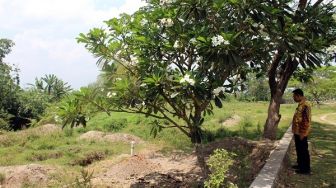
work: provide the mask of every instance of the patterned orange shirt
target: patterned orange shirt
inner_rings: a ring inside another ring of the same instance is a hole
[[[295,134],[304,136],[308,136],[311,126],[311,105],[304,99],[299,103],[293,118],[292,125],[292,132]]]

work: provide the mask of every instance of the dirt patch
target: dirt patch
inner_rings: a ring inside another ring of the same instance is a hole
[[[79,139],[87,140],[91,141],[95,140],[93,141],[102,141],[104,136],[105,136],[105,133],[104,132],[96,131],[89,131],[85,133],[80,136]]]
[[[96,175],[92,182],[94,186],[99,187],[108,187],[108,185],[112,185],[115,187],[160,187],[164,186],[175,187],[179,185],[186,184],[201,178],[201,169],[197,165],[197,161],[195,156],[185,156],[178,159],[169,157],[164,157],[163,155],[159,155],[153,156],[154,155],[146,156],[141,154],[136,156],[125,156],[121,161],[105,166],[105,172],[102,172]],[[104,165],[107,165],[105,161]]]
[[[46,124],[41,126],[40,126],[33,129],[31,130],[34,131],[39,132],[41,134],[48,134],[56,132],[60,132],[62,130],[60,126],[53,124]]]
[[[79,139],[83,139],[91,141],[98,141],[117,142],[125,142],[129,143],[133,141],[134,142],[137,144],[145,142],[143,140],[136,136],[128,134],[121,133],[107,134],[103,133],[105,132],[95,131],[89,131],[89,132],[82,134],[79,138]]]
[[[97,172],[92,181],[95,187],[109,187],[109,185],[113,185],[113,187],[197,187],[201,185],[208,175],[201,169],[198,163],[196,153],[190,154],[180,154],[171,153],[168,157],[156,152],[152,153],[147,152],[145,155],[141,153],[137,156],[124,155],[122,160],[111,162],[101,161],[102,165],[91,166],[90,170],[96,172]],[[205,158],[208,158],[211,153],[212,155],[214,149],[222,148],[235,153],[240,152],[238,158],[230,171],[229,178],[232,182],[246,181],[246,185],[250,184],[256,176],[265,163],[270,153],[274,148],[274,143],[270,141],[264,141],[256,142],[238,138],[229,138],[202,146],[204,147],[202,152]],[[104,166],[104,170],[94,169],[100,166]],[[241,168],[244,168],[244,175],[241,177]],[[250,164],[246,164],[247,160]]]
[[[241,117],[237,115],[235,115],[231,117],[222,122],[221,123],[222,126],[229,127],[239,124],[240,120],[241,122]]]
[[[330,114],[325,114],[321,116],[320,115],[320,120],[323,122],[325,122],[332,125],[336,125],[336,122],[333,122],[328,119],[329,116],[336,116],[336,113],[328,113]]]
[[[34,186],[42,187],[47,186],[47,185],[50,180],[48,176],[51,174],[56,172],[56,169],[52,167],[39,165],[37,164],[28,164],[30,165],[12,166],[4,167],[0,167],[0,173],[4,175],[6,177],[5,178],[2,184],[5,187],[13,187]]]

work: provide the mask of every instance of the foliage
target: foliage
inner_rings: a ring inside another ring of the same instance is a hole
[[[200,1],[179,0],[173,1],[164,1],[150,0],[147,5],[132,15],[123,14],[118,18],[114,18],[105,22],[107,26],[107,30],[95,28],[86,34],[80,34],[78,42],[83,43],[88,50],[98,58],[98,63],[110,76],[105,88],[105,93],[108,99],[103,108],[109,111],[117,110],[133,113],[143,113],[161,119],[169,120],[172,127],[177,127],[191,138],[192,142],[200,142],[201,126],[205,115],[212,114],[213,107],[211,100],[217,107],[222,107],[221,96],[222,92],[229,90],[234,92],[237,88],[234,81],[238,77],[244,80],[249,66],[258,74],[268,71],[270,90],[273,97],[276,90],[281,92],[276,96],[281,96],[291,75],[298,65],[305,67],[314,67],[322,64],[322,57],[327,57],[321,49],[326,49],[335,43],[335,21],[333,17],[335,9],[332,3],[320,4],[305,4],[303,0],[299,2],[299,8],[293,7],[294,1],[214,1],[210,0]],[[125,70],[121,77],[111,76],[116,74],[119,65]],[[184,123],[173,121],[174,116],[179,117]],[[160,125],[163,129],[168,126]]]
[[[89,170],[82,169],[81,172],[81,179],[77,178],[76,177],[75,183],[75,187],[78,188],[89,188],[93,187],[91,181],[91,180],[93,177],[93,171],[91,172],[87,171]]]
[[[261,76],[257,77],[256,74],[252,73],[250,73],[248,74],[249,80],[245,82],[246,88],[244,91],[241,91],[241,95],[242,95],[241,99],[249,101],[269,101],[270,99],[270,90],[268,86],[267,80],[265,76]]]
[[[296,73],[295,78],[300,82],[295,82],[295,80],[292,81],[290,85],[293,87],[302,88],[305,92],[305,96],[309,99],[319,104],[321,101],[330,100],[334,100],[336,97],[336,91],[335,87],[336,83],[336,67],[334,66],[327,66],[318,69],[314,71],[300,70]]]
[[[251,15],[253,20],[259,24],[258,29],[259,34],[268,36],[268,42],[264,43],[264,47],[258,46],[256,50],[256,59],[252,61],[262,68],[267,75],[271,94],[271,99],[269,107],[269,112],[264,129],[264,137],[270,139],[276,139],[277,126],[281,118],[279,111],[283,96],[289,80],[297,68],[315,68],[324,64],[327,64],[334,55],[335,50],[334,46],[336,42],[335,37],[336,33],[335,6],[332,2],[312,1],[298,0],[300,1],[278,1],[255,3],[254,8],[249,10],[256,10]],[[264,49],[264,53],[259,53],[263,51]]]
[[[223,149],[216,149],[212,155],[208,158],[207,164],[211,170],[211,174],[209,176],[208,180],[206,180],[204,184],[206,188],[218,188],[223,186],[231,188],[237,187],[237,186],[226,180],[227,174],[231,165],[233,165],[234,160],[232,158],[234,155],[230,153]]]
[[[242,3],[235,1],[193,1],[182,0],[171,2],[148,1],[148,6],[144,7],[132,15],[122,14],[119,19],[114,18],[105,22],[109,28],[105,30],[94,28],[87,34],[80,34],[77,42],[84,43],[86,48],[98,58],[98,63],[109,77],[106,84],[104,92],[107,102],[101,107],[107,111],[122,111],[132,113],[140,113],[160,119],[167,119],[171,125],[158,125],[162,128],[176,127],[191,138],[192,142],[200,142],[202,124],[204,116],[212,114],[213,104],[219,107],[223,107],[221,99],[225,91],[233,91],[233,79],[237,77],[245,77],[245,69],[248,65],[244,62],[251,58],[254,53],[248,51],[254,49],[254,44],[250,39],[254,34],[254,23],[252,19],[246,19],[242,16],[243,12],[247,7]],[[121,75],[116,73],[120,66],[125,70]],[[178,122],[173,119],[176,115],[183,123]],[[263,36],[258,41],[265,41]]]
[[[50,102],[58,101],[72,90],[68,83],[63,81],[53,74],[48,74],[41,78],[35,78],[35,83],[29,85],[33,86],[33,89],[41,93],[46,94],[46,96],[48,96]]]

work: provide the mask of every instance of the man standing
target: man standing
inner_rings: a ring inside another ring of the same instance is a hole
[[[311,125],[311,107],[309,103],[307,102],[303,92],[301,89],[295,89],[293,92],[293,97],[294,101],[298,103],[298,107],[297,107],[293,118],[292,125],[292,131],[294,135],[295,140],[295,144],[297,156],[297,165],[294,165],[293,168],[296,169],[296,173],[301,174],[310,174],[310,157],[308,149],[308,140],[307,142],[308,135],[310,131]]]

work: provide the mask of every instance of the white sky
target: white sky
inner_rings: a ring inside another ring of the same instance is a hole
[[[99,71],[95,63],[96,61],[83,45],[76,42],[75,38],[81,33],[87,33],[91,28],[104,26],[103,21],[118,16],[121,12],[131,13],[135,11],[141,6],[145,4],[144,1],[138,0],[0,0],[0,38],[7,38],[12,40],[16,43],[11,52],[5,59],[5,62],[17,65],[20,70],[21,85],[25,87],[27,83],[34,83],[35,77],[41,77],[47,74],[54,74],[63,80],[69,83],[72,87],[77,89],[95,81]]]

